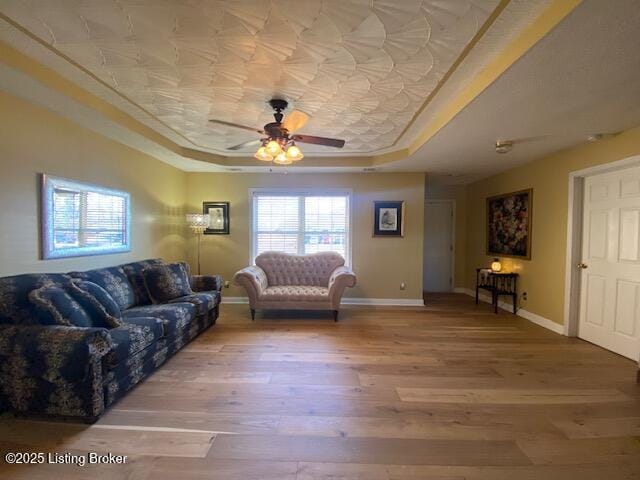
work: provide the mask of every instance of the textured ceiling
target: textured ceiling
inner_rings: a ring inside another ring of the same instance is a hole
[[[519,166],[567,148],[586,143],[589,135],[597,133],[618,133],[640,125],[640,13],[637,0],[616,0],[614,9],[611,3],[598,0],[584,0],[571,14],[417,151],[414,155],[394,163],[394,171],[415,171],[421,169],[440,176],[440,181],[454,184],[466,183]],[[498,139],[521,139],[508,154],[495,153],[494,142]]]
[[[225,148],[252,138],[251,133],[208,123],[213,118],[259,127],[272,119],[266,100],[281,96],[312,117],[301,133],[342,138],[348,141],[341,154],[372,153],[391,148],[438,83],[497,5],[499,0],[233,0],[227,1],[91,0],[0,0],[1,12],[81,66],[197,146],[226,154]],[[304,153],[334,154],[337,150],[305,144]]]

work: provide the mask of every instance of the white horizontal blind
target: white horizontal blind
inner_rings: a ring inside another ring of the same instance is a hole
[[[253,245],[252,258],[265,251],[280,251],[293,254],[308,254],[323,251],[334,251],[341,254],[349,264],[349,194],[329,195],[320,195],[315,193],[301,194],[270,192],[255,192],[253,196],[252,245]]]
[[[304,253],[308,254],[323,251],[334,251],[340,253],[345,259],[347,256],[347,210],[348,200],[346,196],[333,196],[329,197],[317,196],[304,197],[305,208],[304,223]]]
[[[43,226],[45,258],[49,258],[126,251],[130,249],[129,228],[129,195],[125,192],[121,192],[62,179],[46,178],[43,192],[44,206],[44,222]]]
[[[298,197],[280,196],[260,196],[255,199],[254,209],[255,213],[254,236],[254,242],[256,250],[255,256],[262,252],[271,250],[284,252],[293,254],[298,253],[298,240],[300,233],[299,210],[299,201]]]

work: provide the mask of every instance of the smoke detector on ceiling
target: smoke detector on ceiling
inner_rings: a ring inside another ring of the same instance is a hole
[[[495,149],[496,153],[503,154],[505,154],[511,151],[513,147],[513,142],[511,141],[501,141],[499,140],[495,142]]]

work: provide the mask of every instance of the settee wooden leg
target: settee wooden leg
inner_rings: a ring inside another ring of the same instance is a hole
[[[254,319],[255,321],[255,309],[250,309],[251,315],[252,322]]]
[[[338,310],[333,310],[333,315],[335,323],[336,322],[338,321],[338,312],[339,314]]]

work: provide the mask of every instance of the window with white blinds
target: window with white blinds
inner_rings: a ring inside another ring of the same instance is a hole
[[[345,192],[328,193],[324,194],[315,192],[305,193],[295,193],[288,191],[261,191],[252,193],[252,260],[261,253],[267,251],[280,251],[293,254],[308,254],[323,251],[333,251],[342,255],[348,264],[350,262],[349,235],[349,194]]]
[[[43,258],[53,258],[123,252],[130,250],[130,197],[128,193],[50,176],[43,176]]]

